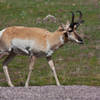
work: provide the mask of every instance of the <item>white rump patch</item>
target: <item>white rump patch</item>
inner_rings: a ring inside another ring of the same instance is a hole
[[[3,33],[6,29],[4,29],[0,31],[0,37],[2,37]]]

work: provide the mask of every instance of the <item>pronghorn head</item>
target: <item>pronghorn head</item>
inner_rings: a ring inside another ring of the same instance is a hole
[[[74,20],[74,13],[72,12],[71,11],[72,15],[72,20],[70,24],[68,21],[66,25],[62,24],[61,26],[64,31],[65,31],[64,36],[65,34],[65,40],[74,41],[79,44],[83,44],[83,42],[82,38],[78,35],[77,30],[78,26],[85,21],[83,20],[82,19],[82,15],[81,11],[78,11],[76,12],[80,14],[79,19],[76,23]]]

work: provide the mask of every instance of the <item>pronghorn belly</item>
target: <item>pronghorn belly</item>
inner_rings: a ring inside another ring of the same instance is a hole
[[[32,50],[31,52],[30,50],[30,55],[32,55],[38,57],[45,57],[46,55],[46,53],[42,51],[38,51],[38,52],[34,50]]]
[[[14,52],[18,54],[32,55],[39,57],[45,56],[46,55],[45,52],[41,51],[38,46],[34,40],[27,40],[17,39],[13,39],[11,43],[11,47],[12,47]]]
[[[28,40],[16,39],[16,38],[11,41],[11,46],[14,50],[14,51],[18,53],[18,52],[22,52],[28,54],[29,54],[29,51],[33,49],[35,45],[35,41],[33,40]]]

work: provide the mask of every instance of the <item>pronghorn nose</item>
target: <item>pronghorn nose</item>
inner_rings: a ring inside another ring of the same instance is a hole
[[[84,44],[83,39],[82,41],[81,39],[80,44]]]
[[[80,38],[79,43],[80,44],[84,44],[83,40]]]
[[[84,43],[81,37],[79,36],[77,36],[79,43],[79,44],[83,44]]]

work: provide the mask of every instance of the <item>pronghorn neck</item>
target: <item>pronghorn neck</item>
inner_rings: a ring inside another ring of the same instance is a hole
[[[58,30],[56,30],[53,34],[48,40],[50,45],[50,49],[55,50],[62,46],[64,43],[64,37],[63,32],[61,32]]]
[[[56,41],[57,40],[58,45],[60,42],[60,44],[64,44],[64,33],[59,31],[60,30],[56,30],[54,33],[54,37]]]

